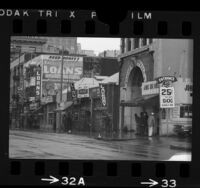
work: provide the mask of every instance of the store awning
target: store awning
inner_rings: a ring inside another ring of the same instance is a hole
[[[33,113],[40,111],[42,108],[42,106],[39,107],[33,111],[30,112]]]
[[[121,106],[134,107],[141,106],[145,104],[149,103],[157,99],[158,99],[159,95],[157,94],[153,95],[146,95],[133,99],[135,100],[124,101],[120,103]]]
[[[70,107],[73,103],[72,101],[67,101],[69,102],[65,102],[64,105],[63,105],[55,110],[56,111],[62,111]]]

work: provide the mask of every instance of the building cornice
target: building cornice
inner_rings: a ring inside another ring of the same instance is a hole
[[[139,55],[139,54],[150,50],[150,46],[148,45],[149,46],[145,46],[138,48],[137,48],[133,50],[122,54],[118,56],[118,61],[120,61],[120,60],[129,56],[135,55]]]

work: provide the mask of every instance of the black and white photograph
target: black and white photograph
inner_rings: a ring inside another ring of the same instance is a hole
[[[193,91],[193,39],[135,38],[64,37],[28,36],[11,36],[10,41],[10,92],[9,115],[9,159],[54,159],[77,160],[121,160],[168,161],[192,161],[192,113]]]

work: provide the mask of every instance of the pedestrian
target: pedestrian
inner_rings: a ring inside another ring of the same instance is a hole
[[[136,134],[140,135],[141,133],[140,129],[140,125],[141,117],[138,116],[136,112],[135,114],[136,128]]]
[[[153,131],[155,127],[156,122],[155,117],[155,115],[152,111],[148,119],[148,136],[153,136]]]
[[[107,132],[109,136],[111,132],[111,123],[110,125],[111,121],[110,117],[108,113],[107,112],[105,116],[105,120],[106,134]]]
[[[147,112],[143,112],[143,117],[144,121],[143,119],[144,123],[144,135],[148,135],[148,116]]]
[[[143,112],[140,112],[140,135],[145,135],[144,122],[144,117]]]
[[[62,120],[64,131],[65,132],[67,132],[67,119],[66,114],[64,114]]]
[[[71,133],[72,127],[72,118],[70,112],[68,112],[67,119],[68,133]]]
[[[153,135],[159,135],[159,114],[157,113],[156,112],[154,116],[155,118],[155,126],[153,131]]]

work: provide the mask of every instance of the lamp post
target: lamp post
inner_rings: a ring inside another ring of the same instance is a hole
[[[64,51],[64,47],[63,45],[62,50],[61,65],[61,73],[60,88],[60,105],[59,105],[61,108],[62,98],[62,92],[63,88],[62,90],[63,86],[63,67],[64,59],[63,61]],[[59,110],[59,122],[58,131],[60,132],[61,131],[62,119],[62,112],[60,108]]]

